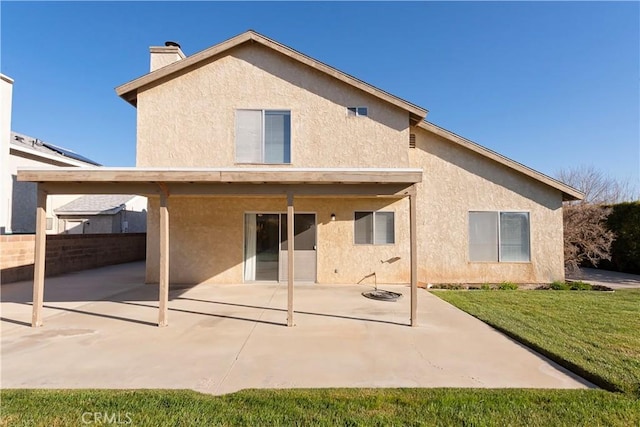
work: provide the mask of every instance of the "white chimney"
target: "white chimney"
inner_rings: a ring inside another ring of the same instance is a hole
[[[150,72],[154,71],[170,64],[186,58],[178,43],[167,41],[164,46],[154,46],[150,47]]]

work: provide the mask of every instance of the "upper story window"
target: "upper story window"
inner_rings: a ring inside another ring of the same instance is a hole
[[[244,109],[236,111],[236,163],[291,164],[291,122],[289,110],[253,110]]]
[[[368,108],[366,107],[347,107],[347,115],[350,116],[368,116]]]
[[[473,262],[530,262],[530,231],[529,212],[509,212],[471,211],[469,215],[469,260]]]

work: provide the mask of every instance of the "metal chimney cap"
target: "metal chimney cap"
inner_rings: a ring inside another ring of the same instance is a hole
[[[176,47],[181,48],[180,44],[176,42],[172,41],[166,41],[165,44],[165,46],[169,47],[172,46]]]

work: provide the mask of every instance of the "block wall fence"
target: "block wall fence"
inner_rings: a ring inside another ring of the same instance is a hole
[[[125,233],[121,234],[54,235],[46,235],[46,253],[45,276],[53,276],[69,272],[123,263],[144,260],[146,255],[146,233]],[[35,240],[35,235],[1,235],[0,240],[0,283],[4,284],[13,282],[33,279]]]

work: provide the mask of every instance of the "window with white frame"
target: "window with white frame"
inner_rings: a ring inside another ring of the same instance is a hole
[[[289,110],[259,110],[241,109],[236,111],[236,163],[245,163],[286,164],[291,163],[291,122]]]
[[[347,107],[347,115],[350,116],[368,116],[368,108],[366,107]]]
[[[469,260],[473,262],[530,262],[530,221],[528,212],[470,211],[469,216]]]
[[[354,240],[356,244],[395,244],[394,212],[390,212],[356,211],[354,221]]]

